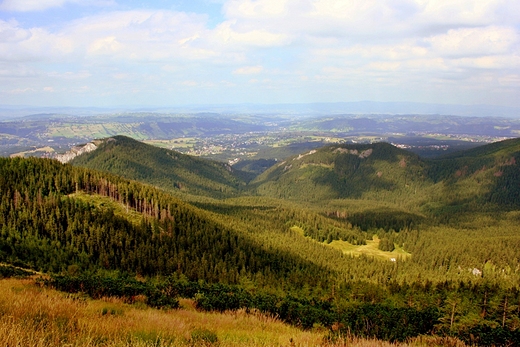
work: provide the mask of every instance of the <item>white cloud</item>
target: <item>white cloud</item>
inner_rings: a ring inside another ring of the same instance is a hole
[[[262,29],[241,31],[233,28],[235,21],[229,21],[223,23],[216,28],[214,35],[217,39],[225,44],[235,45],[236,44],[250,46],[268,47],[284,45],[288,40],[287,35],[273,33]]]
[[[467,57],[456,59],[450,61],[450,65],[454,67],[461,68],[467,67],[468,68],[472,68],[491,69],[507,71],[510,70],[520,70],[520,56],[499,56],[493,55],[491,56],[471,57]]]
[[[245,67],[242,67],[237,69],[233,71],[233,74],[241,75],[245,75],[258,74],[262,72],[263,71],[263,67],[261,66],[249,66]]]
[[[209,15],[160,10],[105,11],[66,22],[58,22],[43,26],[28,26],[15,21],[0,21],[0,82],[6,83],[10,71],[16,71],[20,79],[10,87],[23,90],[34,85],[32,92],[41,91],[48,86],[55,86],[57,80],[66,85],[55,90],[78,90],[88,84],[86,93],[99,90],[98,95],[114,95],[116,82],[120,93],[149,90],[149,95],[171,93],[198,88],[214,89],[215,95],[233,95],[238,90],[242,95],[282,98],[286,95],[263,94],[258,91],[286,89],[296,96],[300,92],[311,97],[339,98],[351,92],[358,96],[368,92],[366,99],[376,91],[396,96],[401,88],[412,94],[419,94],[423,84],[438,87],[445,83],[455,86],[461,81],[467,83],[473,75],[471,90],[484,90],[490,86],[477,84],[492,75],[497,86],[500,77],[509,88],[514,88],[520,65],[520,1],[494,0],[454,0],[450,1],[412,0],[228,0],[223,4],[222,17],[218,23]],[[22,10],[35,10],[65,5],[80,0],[29,1],[4,0],[0,7]],[[251,89],[243,92],[244,76],[249,74]],[[107,3],[103,1],[87,0],[88,5]],[[460,93],[471,88],[468,84],[460,87]],[[20,78],[24,72],[30,80],[32,84]],[[319,93],[310,89],[317,85],[321,86]]]
[[[82,71],[75,72],[71,72],[71,71],[63,73],[55,72],[51,72],[47,74],[50,77],[59,79],[74,80],[80,80],[88,78],[92,76],[90,72],[86,70],[82,70]]]
[[[418,21],[421,21],[430,26],[433,25],[441,26],[446,25],[458,27],[463,26],[486,26],[494,23],[503,22],[504,20],[508,21],[508,16],[504,16],[505,12],[509,12],[518,19],[518,14],[520,9],[519,2],[515,1],[493,0],[453,0],[447,1],[425,0],[416,0],[417,4],[422,8],[417,17]]]
[[[512,86],[518,88],[520,88],[520,74],[509,74],[511,75],[503,76],[498,79],[500,84],[504,86]]]
[[[513,28],[493,26],[479,28],[472,28],[450,29],[446,34],[434,36],[425,40],[430,43],[433,49],[438,53],[445,56],[464,56],[487,55],[496,55],[510,52],[519,42],[518,34]]]
[[[8,93],[13,94],[23,94],[36,91],[32,88],[16,88],[8,91]]]
[[[70,2],[70,0],[8,0],[4,0],[0,6],[0,10],[7,11],[27,12],[28,11],[39,11],[44,10],[49,8],[63,6],[66,2]]]
[[[106,54],[108,55],[116,53],[122,49],[123,45],[119,42],[115,36],[111,36],[97,39],[88,46],[87,52],[90,54]]]
[[[0,5],[0,10],[6,11],[19,12],[41,11],[56,7],[61,7],[68,3],[73,3],[85,6],[91,5],[98,6],[107,6],[116,4],[111,0],[4,0]]]
[[[251,18],[259,18],[287,15],[287,8],[288,0],[229,0],[224,5],[224,10],[228,17]]]
[[[235,21],[235,27],[241,30],[251,30],[259,27],[268,32],[308,40],[316,37],[322,40],[328,37],[351,42],[367,41],[367,39],[379,41],[388,39],[393,40],[405,37],[427,37],[431,35],[443,33],[450,29],[485,26],[501,23],[504,25],[508,23],[517,24],[520,19],[520,2],[499,0],[452,0],[448,1],[428,0],[351,0],[347,1],[333,0],[230,0],[224,7],[224,12],[229,21]]]
[[[64,55],[71,53],[73,49],[73,39],[60,34],[53,34],[42,28],[28,28],[30,29],[21,28],[17,22],[12,21],[10,22],[0,21],[0,60],[21,62],[19,61],[40,61],[50,57],[54,58],[58,58]]]
[[[76,20],[62,30],[78,42],[77,51],[85,53],[84,57],[104,55],[111,59],[121,60],[148,61],[163,61],[185,59],[204,59],[215,58],[218,54],[213,45],[203,41],[209,35],[205,25],[206,17],[199,15],[168,11],[135,10],[129,11],[112,12]]]

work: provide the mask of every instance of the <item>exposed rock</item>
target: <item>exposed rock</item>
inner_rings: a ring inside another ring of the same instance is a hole
[[[472,270],[472,274],[475,276],[481,277],[482,275],[482,271],[476,268],[473,268]]]
[[[74,159],[76,157],[84,153],[88,153],[93,151],[99,147],[93,142],[86,143],[88,144],[72,147],[71,150],[70,150],[63,154],[59,155],[56,156],[56,159],[62,163],[67,163]]]
[[[369,148],[371,149],[368,149],[364,151],[359,154],[359,158],[363,158],[362,159],[369,157],[372,153],[373,151],[373,149]]]
[[[349,154],[356,155],[358,155],[360,159],[361,157],[362,159],[366,158],[372,154],[373,150],[371,148],[361,152],[360,154],[358,151],[359,150],[353,149],[352,150],[341,148],[337,148],[333,151],[336,152]]]
[[[304,154],[299,154],[298,157],[293,159],[294,160],[299,160],[306,156],[311,155],[317,152],[316,150],[312,150],[308,153]]]

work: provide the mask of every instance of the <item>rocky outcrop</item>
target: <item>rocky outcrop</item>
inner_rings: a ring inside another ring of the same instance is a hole
[[[337,148],[333,151],[336,152],[350,154],[354,155],[358,155],[360,159],[361,158],[364,159],[368,157],[372,154],[373,150],[373,149],[370,148],[360,153],[357,149],[349,149],[341,148]]]
[[[88,144],[73,147],[68,151],[64,154],[58,155],[55,158],[62,163],[67,163],[74,159],[76,157],[84,153],[88,153],[93,151],[99,147],[93,142],[86,143]]]

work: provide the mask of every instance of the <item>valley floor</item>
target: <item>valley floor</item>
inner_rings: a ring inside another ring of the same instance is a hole
[[[170,310],[158,310],[149,308],[137,298],[136,302],[129,304],[115,298],[105,298],[101,300],[93,300],[81,295],[71,295],[40,287],[34,279],[2,279],[0,283],[0,345],[5,346],[191,346],[335,346],[370,347],[442,346],[465,347],[459,340],[430,337],[420,337],[407,343],[395,344],[387,342],[351,338],[330,340],[330,331],[319,327],[306,331],[284,324],[275,318],[256,313],[247,313],[243,310],[225,313],[208,313],[195,310],[191,301],[187,300],[181,302],[182,309]]]

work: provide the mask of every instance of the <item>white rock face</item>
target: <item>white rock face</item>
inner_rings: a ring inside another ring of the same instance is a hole
[[[356,149],[352,150],[342,148],[338,148],[333,151],[335,152],[344,153],[348,154],[357,155],[360,157],[358,158],[364,159],[368,157],[372,154],[373,150],[371,148],[364,151],[360,153]]]
[[[56,159],[62,163],[67,163],[74,159],[76,157],[84,153],[86,153],[94,151],[97,147],[94,143],[90,142],[82,146],[76,146],[72,148],[71,149],[71,150],[63,154],[59,155],[56,156]]]

